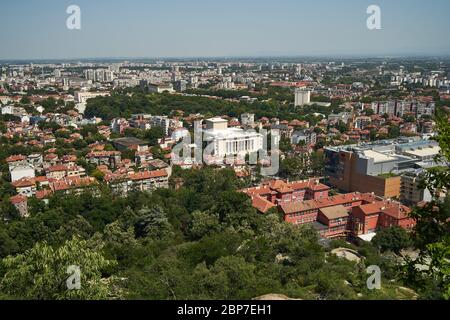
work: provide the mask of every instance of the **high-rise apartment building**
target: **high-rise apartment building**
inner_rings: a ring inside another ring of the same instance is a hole
[[[302,89],[296,89],[295,92],[295,106],[302,106],[310,103],[310,94],[311,92],[309,90],[301,88]]]

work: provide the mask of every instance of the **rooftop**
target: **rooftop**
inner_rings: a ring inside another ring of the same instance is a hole
[[[330,220],[332,220],[341,218],[345,218],[349,216],[348,210],[343,206],[342,205],[338,205],[338,206],[323,208],[320,209],[320,213],[321,212]]]
[[[114,143],[126,146],[141,145],[145,145],[149,144],[147,142],[137,138],[133,137],[123,137],[125,138],[120,138],[113,140]]]
[[[396,158],[376,151],[370,150],[365,150],[363,153],[365,157],[369,158],[373,158],[375,163],[388,162],[397,160]]]

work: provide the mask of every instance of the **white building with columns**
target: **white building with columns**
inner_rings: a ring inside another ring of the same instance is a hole
[[[206,120],[206,128],[203,133],[205,142],[213,148],[212,156],[217,157],[222,157],[236,155],[244,156],[247,154],[255,152],[263,148],[263,135],[252,130],[248,131],[238,128],[228,128],[228,121],[221,118],[214,118]]]

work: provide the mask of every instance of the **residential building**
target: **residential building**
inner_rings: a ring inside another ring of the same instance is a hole
[[[424,201],[428,202],[432,200],[432,196],[428,189],[423,189],[419,186],[422,180],[421,174],[424,171],[420,169],[416,171],[404,173],[401,177],[401,189],[400,200],[404,203],[414,205]]]
[[[112,140],[112,142],[115,148],[120,151],[131,150],[135,150],[139,152],[145,151],[149,150],[148,143],[144,141],[134,137],[123,137],[125,138],[120,138]]]
[[[11,181],[14,182],[24,178],[34,178],[35,176],[35,172],[34,167],[28,164],[23,164],[25,165],[18,165],[11,168],[10,171]]]
[[[11,205],[12,203],[19,213],[19,215],[23,218],[25,218],[29,216],[28,207],[28,199],[26,196],[20,195],[15,195],[17,196],[12,196],[10,199]]]
[[[311,145],[315,145],[317,141],[317,135],[313,130],[307,129],[303,129],[305,130],[300,130],[293,132],[291,140],[292,144],[298,144],[302,141],[306,146]]]
[[[169,132],[170,123],[170,119],[166,116],[153,116],[151,119],[151,125],[153,126],[160,127],[162,128],[165,135],[167,136]]]
[[[253,114],[247,113],[243,113],[241,116],[241,122],[242,126],[247,127],[253,128],[255,125],[255,115]]]
[[[121,152],[117,151],[94,151],[87,154],[86,158],[88,162],[97,165],[97,166],[104,165],[108,166],[110,168],[116,168],[121,161]]]
[[[148,170],[135,173],[131,173],[119,174],[113,173],[105,175],[104,179],[111,188],[115,194],[124,195],[131,191],[151,191],[155,190],[159,188],[168,188],[169,184],[169,172],[165,169],[158,169],[160,170],[148,171]]]
[[[94,98],[100,96],[108,96],[111,94],[108,92],[90,92],[86,91],[86,92],[81,91],[77,91],[76,93],[75,91],[75,102],[84,104],[86,103],[88,99]]]
[[[159,84],[155,84],[149,83],[148,86],[148,91],[151,93],[160,93],[167,92],[172,93],[174,92],[173,85],[171,84],[165,84],[161,83]]]
[[[301,88],[299,88],[295,90],[295,106],[301,106],[309,104],[311,102],[310,100],[310,96],[311,92],[309,90]]]

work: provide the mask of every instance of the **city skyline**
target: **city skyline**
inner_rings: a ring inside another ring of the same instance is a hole
[[[226,3],[199,1],[165,3],[161,1],[148,2],[137,0],[126,6],[118,1],[97,1],[93,3],[82,0],[77,2],[48,0],[37,3],[26,0],[18,2],[2,4],[0,16],[0,60],[81,59],[118,58],[139,59],[165,57],[180,58],[217,57],[316,57],[441,56],[450,55],[450,45],[446,31],[450,29],[450,21],[444,16],[450,8],[449,1],[434,0],[432,5],[417,1],[360,1],[352,0],[337,4],[333,1],[323,0],[314,3],[287,0],[277,4],[266,1],[250,1],[242,3],[233,0]],[[375,4],[381,8],[381,30],[369,30],[366,25],[367,7]],[[74,4],[81,8],[81,30],[69,30],[66,26],[67,15],[66,8]]]

